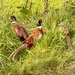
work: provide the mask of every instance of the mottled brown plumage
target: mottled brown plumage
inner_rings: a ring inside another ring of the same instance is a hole
[[[72,46],[70,38],[70,29],[68,24],[66,23],[65,27],[64,25],[65,36],[68,47],[68,49],[72,49]]]
[[[65,33],[65,37],[68,48],[68,49],[72,49],[72,46],[70,38],[70,31],[69,24],[67,22],[63,22],[60,24],[62,28],[64,33]]]

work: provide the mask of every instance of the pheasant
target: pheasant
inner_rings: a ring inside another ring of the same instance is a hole
[[[13,52],[11,53],[10,58],[11,56],[13,61],[17,53],[25,48],[29,47],[29,48],[36,44],[36,43],[40,38],[41,40],[42,35],[43,37],[43,32],[41,24],[42,22],[42,20],[39,20],[37,26],[37,27],[27,39],[22,45]]]
[[[12,27],[16,34],[20,39],[20,40],[25,41],[28,37],[29,36],[25,28],[19,24],[18,25],[17,20],[15,16],[10,16],[10,19],[14,20],[13,21],[12,23]]]
[[[62,29],[62,31],[64,31],[66,42],[69,50],[73,49],[72,48],[72,45],[70,35],[70,30],[69,23],[64,21],[65,22],[63,22],[60,24]]]

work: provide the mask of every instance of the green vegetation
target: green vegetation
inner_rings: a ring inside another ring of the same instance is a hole
[[[28,0],[27,4],[26,1],[26,0],[6,0],[0,0],[0,75],[73,75],[75,74],[74,69],[75,71],[75,1],[73,0],[48,0],[48,12],[44,13],[43,13],[45,9],[46,3],[47,0],[37,0],[37,3],[36,0]],[[41,18],[43,21],[43,22],[42,26],[44,31],[44,35],[42,39],[38,42],[37,43],[35,46],[30,49],[25,49],[22,51],[18,53],[14,62],[11,62],[10,58],[9,60],[9,55],[17,48],[22,44],[22,43],[16,35],[15,35],[13,30],[12,29],[11,21],[8,19],[10,15],[15,15],[17,18],[19,23],[20,23],[25,26],[25,27],[29,33],[29,34],[33,31],[36,26],[37,21]],[[60,29],[60,24],[62,21],[66,21],[69,22],[71,36],[71,40],[73,48],[72,50],[68,50],[66,42],[64,33]],[[31,7],[30,5],[31,3]]]

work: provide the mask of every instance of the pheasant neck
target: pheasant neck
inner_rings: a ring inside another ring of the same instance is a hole
[[[38,26],[37,28],[41,29],[42,27],[43,26]]]
[[[18,22],[14,21],[13,20],[12,24],[16,24]]]

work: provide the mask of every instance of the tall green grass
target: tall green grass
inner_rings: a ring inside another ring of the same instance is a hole
[[[72,62],[75,62],[75,40],[74,36],[75,32],[74,26],[75,28],[74,22],[75,24],[75,19],[74,17],[75,15],[72,15],[73,12],[68,12],[72,10],[69,10],[69,5],[72,3],[68,3],[68,7],[68,11],[66,11],[65,6],[64,4],[61,9],[58,9],[54,7],[50,7],[50,10],[48,14],[44,15],[34,15],[36,14],[30,15],[25,15],[24,17],[20,14],[18,15],[17,13],[18,22],[25,26],[29,34],[35,29],[37,21],[41,18],[43,21],[42,25],[44,33],[44,34],[41,40],[38,41],[35,46],[33,46],[30,50],[29,48],[25,49],[19,53],[17,55],[14,62],[13,63],[9,57],[10,53],[11,53],[23,43],[19,40],[19,39],[15,34],[12,28],[11,21],[9,21],[7,17],[5,17],[1,16],[0,20],[0,75],[71,75],[72,71],[70,69]],[[66,42],[64,33],[60,29],[60,24],[62,21],[66,21],[66,20],[68,21],[70,25],[71,39],[72,44],[73,48],[72,50],[68,50]]]

